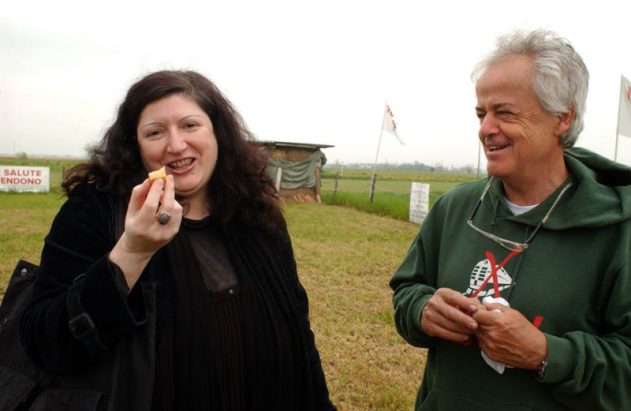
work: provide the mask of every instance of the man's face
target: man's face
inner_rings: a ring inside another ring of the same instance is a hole
[[[509,57],[489,67],[478,80],[476,86],[477,103],[476,112],[480,122],[479,136],[487,159],[487,172],[505,182],[545,173],[549,168],[550,162],[562,159],[562,149],[558,137],[568,129],[558,116],[545,112],[540,105],[534,91],[532,80],[534,71],[534,62],[530,56],[517,55]]]

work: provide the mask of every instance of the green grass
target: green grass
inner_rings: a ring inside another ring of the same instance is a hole
[[[386,217],[376,216],[345,207],[316,204],[289,204],[284,207],[294,247],[300,278],[308,293],[310,301],[310,316],[332,398],[341,411],[352,410],[412,410],[425,359],[425,351],[409,346],[398,336],[393,325],[390,290],[388,284],[390,277],[404,256],[410,243],[418,229],[416,225]],[[0,223],[3,229],[0,235],[0,290],[4,291],[10,274],[17,260],[23,258],[38,264],[43,240],[55,215],[63,201],[58,193],[34,194],[0,193]]]
[[[8,278],[16,262],[21,258],[38,263],[43,239],[48,230],[53,217],[64,200],[60,187],[63,173],[82,160],[75,159],[64,159],[0,157],[0,165],[50,167],[50,193],[14,193],[0,192],[0,246],[0,296],[4,295]]]
[[[401,261],[418,229],[417,225],[407,222],[411,181],[430,183],[430,205],[441,195],[456,184],[477,179],[472,176],[442,175],[421,175],[410,173],[381,174],[378,178],[374,204],[369,204],[368,177],[358,173],[346,178],[349,173],[345,171],[345,177],[338,181],[338,192],[333,195],[334,179],[322,178],[322,194],[326,204],[285,204],[285,213],[292,238],[301,281],[309,294],[312,326],[321,355],[332,399],[340,410],[412,410],[425,359],[425,351],[406,344],[395,332],[388,280]],[[6,287],[8,278],[17,260],[23,258],[38,264],[43,240],[56,213],[64,200],[58,190],[45,194],[23,193],[0,193],[0,280],[0,297]],[[51,187],[59,186],[62,169],[73,165],[62,161],[49,162],[54,182]],[[29,159],[25,165],[45,165]],[[350,206],[329,205],[334,201]]]
[[[47,193],[12,193],[0,192],[0,210],[13,209],[49,209],[52,207],[58,207],[65,199],[62,194],[57,192]]]
[[[377,195],[371,204],[368,194],[364,193],[350,192],[340,192],[336,193],[328,192],[324,192],[321,197],[325,203],[333,205],[340,205],[349,207],[379,215],[393,217],[397,219],[406,221],[409,217],[409,204],[410,194],[380,193]]]
[[[312,321],[332,397],[340,410],[411,410],[413,406],[425,359],[425,351],[411,347],[400,338],[394,329],[391,296],[388,282],[393,272],[401,261],[418,229],[414,224],[369,214],[345,207],[311,204],[291,204],[286,207],[286,214],[293,241],[301,279],[309,294]]]
[[[38,264],[43,239],[49,228],[53,217],[64,200],[59,193],[0,193],[0,238],[0,296],[4,295],[7,284],[8,278],[16,262],[20,259],[25,259]]]
[[[439,181],[440,182],[465,182],[477,179],[476,174],[472,173],[438,172],[425,172],[390,170],[377,169],[376,173],[378,181],[391,180],[399,180],[425,182]],[[334,179],[338,174],[341,179],[348,180],[365,180],[369,181],[372,174],[372,169],[359,169],[345,168],[341,171],[333,167],[325,167],[322,171],[322,178],[327,179],[327,178]]]
[[[347,206],[379,215],[387,215],[406,222],[409,218],[409,212],[410,194],[412,182],[426,183],[430,184],[429,203],[430,208],[441,195],[458,184],[477,180],[477,176],[471,175],[445,174],[431,174],[423,175],[400,172],[389,172],[384,176],[378,175],[373,202],[370,202],[370,173],[357,171],[348,178],[345,173],[344,177],[337,180],[337,191],[335,191],[335,178],[322,177],[321,192],[322,200],[327,204]]]

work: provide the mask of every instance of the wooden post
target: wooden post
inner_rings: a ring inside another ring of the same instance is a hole
[[[318,167],[316,167],[315,171],[316,185],[315,189],[316,191],[315,195],[316,194],[315,198],[317,203],[321,203],[321,194],[320,196],[321,188],[321,161],[319,161],[319,163]]]
[[[333,192],[334,196],[337,194],[338,188],[338,181],[340,176],[340,172],[338,171],[336,172],[334,188]]]
[[[373,173],[371,177],[370,188],[370,203],[373,203],[374,198],[376,181],[377,177],[376,173]]]
[[[280,194],[280,190],[282,175],[282,169],[283,168],[279,167],[277,168],[277,172],[275,184],[276,191]]]

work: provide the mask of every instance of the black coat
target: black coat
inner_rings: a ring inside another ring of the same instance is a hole
[[[129,295],[122,292],[115,279],[117,274],[107,256],[116,241],[114,226],[116,198],[95,188],[94,184],[83,184],[75,189],[54,220],[42,253],[40,272],[35,283],[32,300],[22,319],[21,334],[25,348],[37,365],[59,376],[56,382],[58,386],[91,389],[97,402],[108,410],[150,410],[155,369],[156,335],[160,335],[170,317],[168,257],[164,247],[156,253],[144,271],[138,283]],[[286,303],[292,308],[300,325],[300,337],[303,342],[314,408],[319,410],[334,409],[328,398],[328,394],[319,356],[309,324],[307,296],[298,280],[291,245],[287,242],[288,248],[279,252],[292,275],[281,280],[293,293]],[[80,317],[83,312],[88,316],[87,324],[80,318],[79,329],[72,332],[68,325],[70,320]],[[89,319],[95,325],[90,331]]]

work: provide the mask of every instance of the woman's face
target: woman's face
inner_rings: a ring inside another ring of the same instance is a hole
[[[195,198],[205,203],[206,187],[214,171],[218,156],[218,148],[211,121],[206,113],[190,98],[183,94],[174,94],[148,104],[141,113],[136,130],[140,153],[144,166],[148,172],[166,166],[166,173],[174,176],[175,190],[176,194],[194,202]]]

